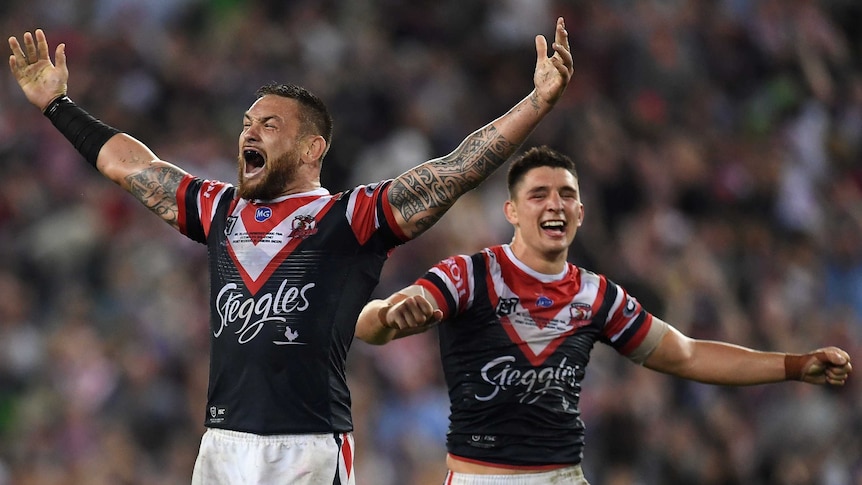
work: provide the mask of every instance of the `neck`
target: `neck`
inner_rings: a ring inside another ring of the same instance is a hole
[[[526,245],[515,239],[509,244],[513,254],[524,264],[533,270],[539,273],[551,275],[561,273],[566,268],[567,262],[567,250],[557,251],[543,252],[530,249]]]
[[[321,188],[320,180],[311,180],[300,183],[295,183],[288,186],[279,196],[284,196],[307,192]]]

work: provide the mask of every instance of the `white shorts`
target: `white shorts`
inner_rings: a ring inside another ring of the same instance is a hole
[[[198,456],[195,464],[191,484],[197,485],[355,485],[353,465],[354,443],[352,434],[317,434],[264,436],[220,429],[210,428],[203,435]]]
[[[444,485],[589,485],[584,476],[580,465],[576,465],[549,471],[521,474],[499,475],[485,475],[448,472]]]

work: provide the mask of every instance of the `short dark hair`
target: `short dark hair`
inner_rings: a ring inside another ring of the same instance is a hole
[[[522,181],[526,173],[532,169],[540,167],[562,168],[567,170],[573,174],[577,180],[578,176],[576,166],[573,160],[567,156],[545,145],[531,148],[511,161],[507,175],[507,185],[510,199],[515,191],[515,186]]]
[[[331,143],[333,127],[332,117],[323,101],[305,88],[290,83],[269,83],[259,88],[255,94],[258,99],[266,95],[275,95],[296,100],[302,108],[301,119],[303,126],[308,132],[321,135],[325,140],[328,147]]]

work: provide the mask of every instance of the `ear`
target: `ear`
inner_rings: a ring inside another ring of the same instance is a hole
[[[579,228],[582,224],[585,216],[585,212],[583,203],[579,203],[579,207],[577,225]]]
[[[320,162],[320,161],[326,150],[327,144],[324,138],[319,135],[313,135],[305,138],[302,154],[304,162]]]
[[[507,199],[504,204],[504,213],[506,218],[508,222],[514,226],[518,226],[518,222],[517,209],[515,203],[511,199]]]

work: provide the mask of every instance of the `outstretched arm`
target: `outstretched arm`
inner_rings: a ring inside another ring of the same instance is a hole
[[[763,352],[723,342],[692,339],[670,326],[656,348],[643,364],[648,368],[679,377],[705,383],[724,385],[755,385],[790,380],[797,380],[814,384],[844,385],[852,369],[849,354],[835,347],[828,347],[805,354],[789,354],[777,352]]]
[[[385,344],[394,339],[423,332],[427,330],[440,321],[443,315],[435,299],[420,286],[412,285],[382,300],[372,300],[364,307],[358,319],[355,331],[356,337],[370,344],[379,345]]]
[[[66,96],[68,76],[64,44],[58,44],[55,53],[56,65],[50,61],[47,38],[41,29],[37,29],[34,35],[27,31],[23,36],[23,47],[15,36],[8,39],[12,54],[9,58],[10,69],[28,100],[43,112],[84,157],[104,175],[130,193],[161,218],[176,228],[178,212],[176,193],[179,182],[186,173],[172,164],[162,161],[143,143],[100,122],[78,107]]]
[[[559,18],[556,23],[555,40],[552,47],[555,52],[549,58],[546,38],[538,34],[535,39],[537,59],[534,75],[534,90],[505,114],[471,134],[450,154],[426,162],[406,172],[395,179],[389,192],[389,201],[393,208],[396,219],[403,232],[412,238],[429,229],[456,201],[460,196],[477,186],[506,161],[521,145],[562,95],[573,74],[573,63],[563,19]]]

